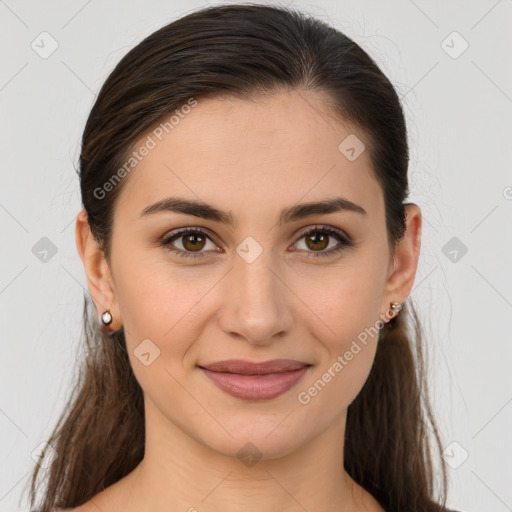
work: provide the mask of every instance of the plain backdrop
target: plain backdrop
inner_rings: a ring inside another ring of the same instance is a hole
[[[432,397],[443,439],[444,456],[449,464],[450,488],[448,506],[467,512],[504,512],[512,509],[512,388],[511,384],[512,252],[512,127],[512,74],[510,52],[512,45],[512,1],[453,1],[399,0],[294,2],[287,3],[327,21],[354,39],[374,58],[394,84],[402,98],[409,128],[411,200],[421,207],[424,218],[421,258],[411,298],[418,308],[425,329]],[[73,376],[80,335],[85,275],[75,247],[74,222],[81,205],[76,168],[82,131],[98,90],[119,59],[144,37],[166,23],[208,3],[199,1],[72,0],[48,2],[0,0],[0,28],[2,64],[0,68],[1,123],[0,212],[1,238],[0,293],[1,314],[0,405],[0,511],[29,510],[24,497],[33,463],[30,455],[47,438],[62,409]]]

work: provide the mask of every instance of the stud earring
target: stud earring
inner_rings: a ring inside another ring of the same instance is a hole
[[[398,314],[402,308],[402,304],[401,303],[397,301],[392,301],[394,302],[390,302],[390,306],[393,312],[393,316],[391,318],[386,324],[388,327],[393,327],[395,324],[395,320],[398,315]]]
[[[101,315],[101,319],[104,325],[106,326],[111,324],[113,319],[112,315],[110,311],[111,310],[107,310]]]
[[[395,317],[402,308],[402,304],[400,302],[394,301],[395,302],[391,302],[390,305],[395,315]]]

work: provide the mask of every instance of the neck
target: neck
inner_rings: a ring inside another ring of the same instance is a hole
[[[275,510],[286,512],[299,511],[346,512],[382,510],[371,496],[353,481],[343,468],[343,446],[346,415],[333,422],[330,427],[292,452],[268,459],[255,446],[236,442],[236,446],[244,447],[235,456],[219,453],[189,435],[161,415],[153,404],[146,398],[146,435],[144,459],[132,472],[111,488],[109,499],[111,504],[114,493],[117,508],[121,507],[126,512],[136,511],[173,510],[192,512],[221,512]],[[102,499],[108,496],[99,496],[93,500],[101,509]]]

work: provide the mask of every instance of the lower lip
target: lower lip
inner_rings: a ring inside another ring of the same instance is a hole
[[[263,375],[244,375],[222,372],[214,372],[207,369],[201,368],[205,375],[211,379],[218,387],[227,393],[235,397],[250,400],[266,400],[274,398],[289,390],[302,378],[308,369],[308,367],[303,367],[296,370],[286,372]]]

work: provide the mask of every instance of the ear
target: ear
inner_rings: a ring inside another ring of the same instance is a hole
[[[103,252],[92,235],[88,221],[86,212],[83,208],[77,216],[75,230],[75,234],[77,249],[85,270],[88,286],[93,302],[100,318],[104,311],[110,309],[113,319],[111,324],[109,325],[108,330],[115,330],[122,326],[122,322],[116,298],[115,288],[110,269],[107,261]]]
[[[422,217],[420,208],[416,204],[410,203],[405,205],[406,219],[406,231],[403,238],[396,244],[393,259],[390,265],[390,269],[385,286],[385,292],[383,296],[382,311],[388,312],[390,309],[390,302],[396,301],[403,303],[408,296],[414,283],[421,245],[421,239]]]

